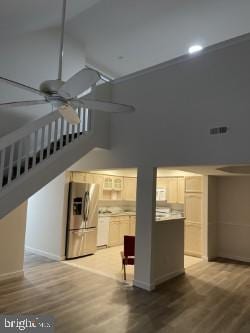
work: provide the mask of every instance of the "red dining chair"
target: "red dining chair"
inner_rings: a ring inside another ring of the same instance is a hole
[[[124,238],[124,251],[121,252],[122,261],[122,265],[124,273],[124,280],[126,280],[126,265],[134,265],[135,259],[135,236],[131,236],[125,235]]]

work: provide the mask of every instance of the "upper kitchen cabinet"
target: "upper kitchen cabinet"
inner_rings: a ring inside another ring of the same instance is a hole
[[[158,177],[157,180],[156,201],[163,201],[167,200],[168,203],[179,203],[184,204],[184,200],[185,184],[184,177]]]
[[[122,191],[123,189],[123,177],[113,177],[113,190],[118,191]]]
[[[189,177],[185,177],[185,192],[197,193],[201,193],[202,191],[202,177],[200,176],[191,176]]]
[[[157,182],[156,180],[157,185],[157,188],[161,188],[166,189],[167,186],[168,178],[164,177],[157,177]]]
[[[89,173],[79,172],[73,172],[71,177],[73,182],[86,183],[94,183],[94,175]]]
[[[156,188],[156,201],[166,201],[167,199],[166,195],[167,191],[167,178],[161,177],[157,177]]]
[[[167,202],[170,203],[177,203],[178,201],[178,178],[174,177],[170,177],[169,179],[168,177],[167,192]]]
[[[134,201],[136,201],[136,178],[134,178],[124,177],[124,181],[123,196],[123,200]]]
[[[177,193],[177,202],[181,204],[184,204],[184,199],[185,185],[185,181],[184,177],[179,177],[177,181],[178,190]]]
[[[109,176],[104,176],[103,185],[103,190],[108,190],[113,191],[111,190],[118,191],[122,191],[123,189],[123,177]]]
[[[103,179],[103,190],[113,190],[113,177],[111,176],[104,176]]]

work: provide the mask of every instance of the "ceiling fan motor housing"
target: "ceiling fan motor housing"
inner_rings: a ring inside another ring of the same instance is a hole
[[[42,82],[40,86],[40,90],[45,93],[51,95],[56,95],[61,86],[64,84],[64,81],[60,80],[48,80],[43,82]]]

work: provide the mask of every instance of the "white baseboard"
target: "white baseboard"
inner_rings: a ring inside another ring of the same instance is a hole
[[[153,291],[156,287],[157,286],[171,279],[180,275],[185,274],[185,270],[183,269],[177,271],[168,273],[156,279],[155,279],[154,283],[151,284],[136,280],[133,281],[133,286],[149,291]]]
[[[155,279],[155,285],[157,286],[167,281],[180,275],[186,274],[185,273],[185,269],[180,269],[180,270],[168,273],[162,276]]]
[[[65,256],[59,256],[52,253],[47,252],[42,250],[33,248],[28,246],[25,246],[25,250],[26,250],[33,253],[38,255],[43,256],[56,261],[60,261],[65,260]]]
[[[143,289],[147,291],[153,291],[155,289],[155,285],[153,284],[149,284],[142,281],[134,280],[133,282],[133,286],[137,287],[141,289]]]
[[[219,253],[217,257],[226,258],[226,259],[230,259],[234,260],[239,261],[250,263],[250,258],[246,257],[237,256],[229,254],[221,253]]]
[[[0,281],[2,281],[12,279],[19,278],[24,276],[24,271],[22,270],[18,271],[9,273],[5,273],[0,275]]]

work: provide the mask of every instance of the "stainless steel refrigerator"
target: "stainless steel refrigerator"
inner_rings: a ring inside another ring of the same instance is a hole
[[[70,259],[92,254],[96,251],[97,235],[98,209],[98,204],[99,186],[96,184],[88,184],[71,182],[69,185],[68,216],[66,238],[66,258]]]

